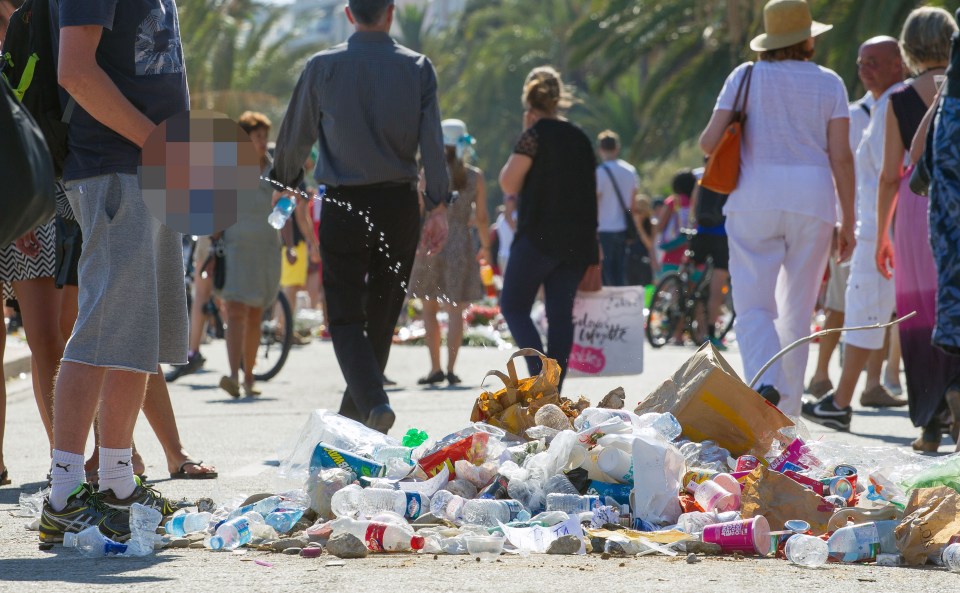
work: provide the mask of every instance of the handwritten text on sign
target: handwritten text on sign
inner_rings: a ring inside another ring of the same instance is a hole
[[[605,287],[600,292],[578,293],[573,311],[574,331],[574,342],[569,361],[569,369],[572,374],[582,376],[610,376],[639,374],[643,371],[644,326],[644,287]]]

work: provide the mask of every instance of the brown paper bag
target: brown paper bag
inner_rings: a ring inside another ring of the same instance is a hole
[[[828,523],[834,511],[834,506],[814,492],[782,474],[760,466],[746,477],[741,499],[741,512],[744,520],[762,514],[768,521],[772,530],[782,530],[786,521],[800,519],[808,522],[814,535],[821,535],[828,531]]]
[[[916,489],[912,491],[902,520],[895,530],[897,546],[907,563],[911,565],[924,565],[929,558],[939,557],[952,535],[960,533],[960,494],[951,488],[944,486]]]
[[[559,382],[560,370],[558,362],[533,349],[521,349],[513,354],[507,364],[508,376],[496,370],[488,372],[486,376],[498,376],[506,387],[494,393],[484,392],[477,399],[471,414],[471,422],[484,422],[525,438],[525,431],[535,425],[535,414],[543,405],[552,404],[560,406],[569,414],[569,405],[562,406],[557,387]],[[539,356],[543,364],[542,372],[535,377],[519,379],[515,367],[515,359],[522,356]]]
[[[783,413],[747,386],[713,346],[707,343],[655,391],[638,405],[636,414],[652,412],[672,413],[683,427],[683,435],[694,441],[712,440],[730,451],[734,457],[749,453],[759,456],[767,454],[780,429],[794,425]]]

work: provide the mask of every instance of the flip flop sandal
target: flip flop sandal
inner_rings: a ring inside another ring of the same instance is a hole
[[[4,468],[4,469],[0,474],[0,486],[7,485],[12,483],[12,481],[9,477],[9,473],[8,468]]]
[[[178,471],[170,474],[170,479],[180,479],[189,480],[194,479],[198,480],[203,479],[214,479],[218,477],[218,472],[214,471],[210,472],[188,473],[184,471],[185,467],[188,465],[194,465],[199,467],[203,467],[203,461],[197,461],[188,459],[179,467]]]

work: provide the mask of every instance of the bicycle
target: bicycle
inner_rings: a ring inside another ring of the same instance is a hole
[[[259,373],[255,369],[254,378],[258,381],[268,381],[276,376],[285,364],[293,344],[294,325],[292,307],[281,289],[278,293],[275,306],[265,308],[261,321],[261,337],[257,357]],[[224,339],[226,326],[216,297],[212,295],[203,308],[207,326],[207,334],[213,339]],[[197,237],[192,237],[189,255],[185,263],[185,285],[188,315],[192,308],[194,275],[195,271],[193,264],[197,241]],[[205,270],[214,258],[215,254],[211,253],[200,269]]]
[[[682,338],[686,333],[697,346],[708,340],[707,319],[711,279],[714,268],[712,257],[708,257],[701,269],[693,260],[693,252],[688,249],[679,270],[665,274],[658,283],[651,301],[645,332],[649,343],[654,348],[660,348],[676,336]],[[715,336],[721,341],[731,329],[735,318],[732,297],[732,289],[729,279],[724,288],[724,298],[719,315],[715,323]],[[686,231],[687,235],[693,236],[695,232]]]

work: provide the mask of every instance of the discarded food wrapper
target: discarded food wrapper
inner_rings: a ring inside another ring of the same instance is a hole
[[[683,427],[683,435],[694,441],[712,440],[736,457],[746,454],[759,456],[769,451],[773,442],[778,439],[780,430],[794,425],[783,413],[747,386],[713,346],[707,343],[656,390],[638,405],[635,412],[640,415],[650,412],[672,413]]]

